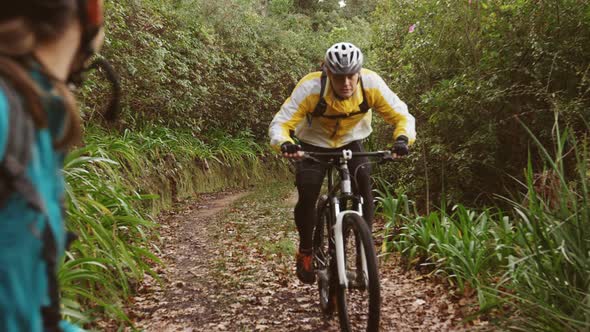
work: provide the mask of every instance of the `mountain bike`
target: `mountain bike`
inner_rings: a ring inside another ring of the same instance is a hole
[[[304,152],[304,157],[327,166],[328,177],[328,191],[318,199],[317,206],[318,218],[313,237],[313,259],[320,298],[321,309],[326,314],[331,315],[337,305],[340,326],[342,331],[378,331],[380,316],[380,285],[378,273],[378,263],[371,231],[362,214],[363,197],[353,193],[350,171],[348,167],[348,161],[355,157],[378,157],[385,161],[394,160],[390,151],[364,152],[353,152],[349,150],[338,152]]]

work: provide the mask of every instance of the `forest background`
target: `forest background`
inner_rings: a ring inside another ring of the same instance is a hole
[[[587,133],[590,116],[590,4],[583,0],[526,1],[414,0],[218,0],[128,0],[107,2],[107,36],[102,55],[113,63],[122,80],[122,114],[115,126],[103,122],[100,111],[110,96],[107,83],[98,72],[91,75],[80,93],[87,133],[84,146],[70,154],[66,168],[68,178],[70,227],[81,235],[66,259],[61,274],[66,316],[87,323],[99,315],[129,323],[121,304],[134,291],[134,284],[158,262],[152,241],[155,214],[172,203],[197,191],[219,190],[263,181],[267,174],[284,174],[285,167],[267,147],[267,125],[300,78],[310,71],[318,69],[326,48],[337,41],[349,41],[360,47],[366,56],[366,67],[378,72],[407,105],[417,120],[418,139],[409,158],[399,165],[381,167],[377,173],[382,213],[394,235],[385,234],[385,250],[398,250],[413,264],[431,264],[460,288],[477,289],[482,310],[498,313],[506,301],[519,304],[506,312],[524,311],[523,317],[551,313],[542,326],[556,325],[555,329],[590,327],[588,295],[590,276],[588,213]],[[390,146],[392,128],[374,117],[375,132],[367,145],[378,150]],[[537,290],[535,278],[547,279],[546,267],[556,273],[559,286],[549,285],[558,295]],[[537,269],[515,270],[514,265],[529,258]],[[533,299],[521,297],[509,284],[527,285],[521,294],[532,293]],[[565,220],[577,223],[555,238]],[[540,254],[555,253],[555,261],[537,261]],[[574,254],[566,251],[563,241],[575,243]],[[435,227],[443,233],[417,236]],[[466,234],[475,234],[473,244],[465,244]],[[505,237],[498,235],[495,224],[504,227]],[[534,251],[539,239],[545,246],[542,252]],[[478,269],[460,273],[475,262]],[[465,257],[466,262],[452,262],[456,256]],[[518,222],[523,214],[533,223]],[[466,222],[455,214],[465,210]],[[480,215],[488,220],[482,231]],[[462,251],[443,250],[449,246]]]

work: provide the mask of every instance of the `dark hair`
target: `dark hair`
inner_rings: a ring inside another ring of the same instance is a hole
[[[77,14],[76,0],[18,0],[0,5],[0,75],[11,82],[15,89],[21,93],[37,127],[42,128],[47,127],[47,119],[40,100],[43,93],[36,83],[29,76],[27,63],[36,47],[41,44],[53,41],[61,35],[70,22]],[[81,123],[78,109],[73,95],[64,83],[50,77],[56,90],[63,98],[68,116],[67,124],[63,134],[53,145],[57,148],[64,148],[79,140],[81,133]]]

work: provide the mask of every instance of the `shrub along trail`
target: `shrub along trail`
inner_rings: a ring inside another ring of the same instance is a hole
[[[292,219],[293,187],[285,184],[264,186],[248,194],[225,193],[201,196],[199,200],[176,212],[162,218],[162,239],[160,256],[166,264],[157,270],[161,278],[161,285],[152,279],[146,280],[127,308],[138,329],[148,331],[339,331],[337,317],[325,318],[319,310],[316,287],[301,284],[295,277],[293,259],[297,241],[296,232]],[[404,271],[396,265],[393,259],[387,260],[382,259],[380,268],[382,284],[382,331],[450,331],[473,330],[474,325],[463,325],[462,320],[471,309],[472,300],[454,298],[448,288],[413,273]]]

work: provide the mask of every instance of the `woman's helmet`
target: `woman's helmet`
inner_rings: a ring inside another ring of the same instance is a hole
[[[363,64],[363,55],[360,49],[350,43],[343,42],[332,45],[327,51],[325,57],[325,64],[331,73],[336,74],[354,74],[360,72]]]

